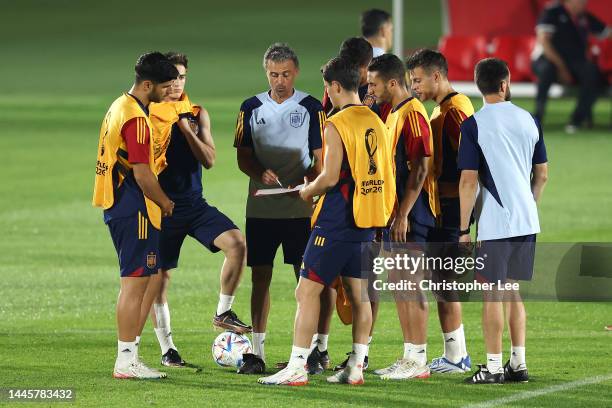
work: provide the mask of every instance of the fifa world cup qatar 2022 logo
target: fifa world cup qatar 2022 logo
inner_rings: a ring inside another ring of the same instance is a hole
[[[367,128],[365,135],[365,145],[369,158],[369,166],[368,175],[374,175],[377,171],[377,166],[375,161],[374,156],[377,150],[377,136],[375,130],[371,128]]]

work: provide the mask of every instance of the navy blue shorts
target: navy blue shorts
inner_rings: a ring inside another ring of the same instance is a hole
[[[431,241],[431,235],[435,229],[433,227],[427,226],[411,220],[410,223],[410,230],[407,234],[406,240],[409,242],[421,243],[423,244]]]
[[[455,229],[459,230],[460,224],[460,203],[459,198],[440,198],[440,209],[441,213],[439,217],[441,226],[445,229]]]
[[[476,244],[476,257],[482,257],[483,263],[483,268],[479,270],[475,268],[475,275],[476,279],[482,282],[496,283],[498,282],[505,283],[507,279],[528,281],[532,279],[534,264],[536,241],[536,234],[520,236],[510,238],[481,241]]]
[[[367,279],[368,275],[367,271],[362,273],[361,263],[362,259],[362,242],[353,242],[341,241],[330,239],[313,232],[310,236],[304,255],[300,276],[327,286],[331,285],[338,276]]]
[[[406,242],[416,244],[406,246],[406,244],[396,243],[398,248],[404,248],[409,247],[416,250],[426,251],[426,243],[431,241],[431,239],[434,229],[433,227],[427,226],[414,221],[410,219],[410,230],[406,235]],[[390,228],[382,229],[382,239],[385,250],[392,251],[396,246],[391,242],[390,233]]]
[[[211,206],[202,198],[189,205],[176,205],[172,216],[163,218],[162,223],[162,229],[160,239],[160,250],[161,260],[160,267],[165,270],[172,269],[177,267],[181,248],[186,236],[191,236],[207,248],[213,253],[220,251],[213,243],[216,238],[224,232],[238,228],[232,221],[215,207]]]
[[[247,266],[262,266],[267,265],[272,266],[279,246],[282,245],[284,257],[284,263],[292,265],[300,265],[307,245],[311,230],[310,223],[310,218],[280,219],[250,218],[246,218],[246,229],[247,261]]]
[[[440,243],[457,243],[459,239],[459,232],[460,232],[459,228],[447,227],[440,227],[434,228],[430,231],[429,237],[429,242]]]
[[[111,219],[108,223],[108,227],[116,250],[118,255],[121,277],[147,277],[157,273],[159,265],[159,239],[160,231],[153,227],[146,213],[138,212],[132,216],[123,218]]]

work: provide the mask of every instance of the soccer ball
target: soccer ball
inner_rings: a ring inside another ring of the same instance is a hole
[[[213,359],[219,366],[226,367],[239,367],[242,362],[242,358],[243,354],[252,352],[252,348],[250,340],[246,336],[231,332],[226,331],[218,335],[214,341],[212,347],[212,353]]]

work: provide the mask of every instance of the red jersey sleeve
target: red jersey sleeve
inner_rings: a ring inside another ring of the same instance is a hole
[[[423,157],[428,157],[432,155],[430,144],[431,144],[431,133],[430,128],[425,118],[419,113],[414,111],[408,113],[407,117],[402,130],[402,133],[404,137],[405,147],[409,161],[417,160]]]
[[[142,163],[149,164],[150,140],[149,128],[144,117],[138,117],[130,120],[124,124],[121,133],[127,145],[128,158],[129,164]]]
[[[460,135],[460,131],[461,123],[468,117],[462,111],[455,109],[450,109],[445,115],[443,127],[444,127],[444,133],[449,139],[451,141],[451,145],[456,152],[458,150]]]

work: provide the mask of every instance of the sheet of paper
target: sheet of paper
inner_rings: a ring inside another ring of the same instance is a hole
[[[261,196],[272,195],[285,194],[299,191],[304,188],[304,184],[303,184],[290,188],[280,188],[264,189],[256,190],[254,194],[255,197]]]

